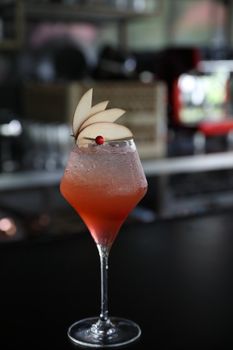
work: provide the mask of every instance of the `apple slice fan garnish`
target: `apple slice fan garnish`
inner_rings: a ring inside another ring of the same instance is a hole
[[[126,127],[122,125],[117,124],[113,123],[122,116],[125,112],[123,109],[117,108],[106,109],[108,101],[104,101],[99,103],[92,107],[92,99],[93,89],[90,89],[82,96],[76,108],[73,119],[73,132],[77,145],[82,146],[80,145],[95,141],[97,145],[101,145],[109,141],[115,141],[125,139],[131,139],[133,136],[131,131]]]

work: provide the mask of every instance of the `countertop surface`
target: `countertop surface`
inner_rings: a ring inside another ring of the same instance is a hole
[[[132,349],[166,349],[179,350],[202,349],[233,349],[232,325],[233,311],[233,212],[229,212],[178,219],[159,221],[149,224],[128,224],[123,226],[110,254],[109,279],[109,307],[110,315],[132,319],[141,326],[142,336],[138,342],[128,347]],[[91,236],[86,232],[78,234],[61,235],[53,237],[45,235],[43,237],[17,242],[0,244],[0,347],[5,350],[26,349],[46,349],[67,350],[73,348],[66,336],[68,326],[79,319],[97,315],[99,311],[100,287],[99,262],[97,250]]]

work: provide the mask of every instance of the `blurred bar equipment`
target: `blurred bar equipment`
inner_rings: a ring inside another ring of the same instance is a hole
[[[52,171],[63,168],[66,164],[67,156],[71,146],[72,142],[71,134],[69,126],[63,123],[53,123],[31,122],[27,122],[25,127],[25,131],[27,142],[30,146],[27,152],[25,153],[24,164],[25,169],[34,170],[39,170]]]
[[[6,110],[0,110],[0,162],[1,172],[12,172],[20,169],[21,164],[22,150],[22,135],[23,129],[22,124],[18,117],[12,113]]]

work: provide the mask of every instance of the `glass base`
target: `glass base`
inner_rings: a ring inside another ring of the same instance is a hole
[[[135,341],[140,337],[141,333],[140,327],[135,323],[129,320],[121,318],[114,317],[105,321],[105,322],[96,317],[91,318],[87,318],[79,321],[70,326],[68,333],[68,337],[74,344],[79,345],[85,347],[100,348],[109,347],[119,347],[131,343]]]

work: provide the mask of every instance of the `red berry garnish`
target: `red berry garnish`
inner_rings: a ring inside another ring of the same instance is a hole
[[[104,143],[104,139],[103,136],[97,136],[95,139],[96,144],[101,145]]]

